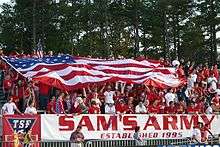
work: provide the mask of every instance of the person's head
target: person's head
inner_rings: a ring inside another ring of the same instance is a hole
[[[34,107],[35,105],[34,101],[29,101],[29,105],[30,107]]]
[[[143,102],[139,102],[138,106],[139,104],[139,107],[143,107]]]
[[[65,93],[63,92],[59,95],[62,97],[66,96],[65,95]]]
[[[49,56],[53,56],[53,51],[49,51],[48,54]]]
[[[120,105],[124,106],[125,105],[125,101],[122,99],[120,99],[119,103],[120,101]]]
[[[202,128],[204,126],[202,122],[198,122],[199,129],[200,128]]]
[[[145,97],[141,95],[140,98],[139,98],[141,102],[144,102],[145,101]]]
[[[154,100],[153,105],[156,106],[158,105],[159,100],[155,99],[157,100]]]
[[[128,100],[128,102],[133,102],[134,100],[134,98],[133,97],[129,97]]]
[[[98,94],[95,90],[92,94],[94,99],[97,99],[98,98]]]
[[[195,102],[192,101],[190,104],[190,105],[193,109],[195,106]]]
[[[114,103],[108,103],[109,108],[110,107],[113,107],[114,105]]]
[[[3,49],[0,48],[0,55],[4,54],[3,53]]]
[[[166,91],[172,93],[173,92],[172,88],[170,88]]]
[[[174,106],[174,101],[170,101],[169,104],[170,107],[174,107],[175,105]]]
[[[107,91],[111,91],[111,87],[110,84],[107,88]]]
[[[68,93],[65,98],[67,100],[69,100],[70,99],[70,95]]]
[[[135,128],[135,132],[139,132],[140,130],[140,126],[136,126]]]
[[[76,129],[77,132],[80,132],[82,130],[82,126],[78,126]]]
[[[97,105],[96,102],[97,101],[91,101],[91,106],[93,106],[93,107]]]
[[[84,96],[82,96],[82,99],[85,104],[86,101],[86,97]]]
[[[54,96],[52,96],[51,101],[55,101],[56,99],[56,97]]]
[[[194,86],[197,88],[199,87],[198,81],[197,83],[196,81]]]
[[[8,99],[9,104],[10,103],[13,102],[13,97],[11,95]]]
[[[213,77],[214,77],[214,72],[211,72],[210,76]]]
[[[57,89],[56,92],[56,96],[60,95],[60,90]]]

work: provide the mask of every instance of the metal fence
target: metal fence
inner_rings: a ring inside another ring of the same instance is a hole
[[[79,144],[80,143],[74,143],[66,141],[44,141],[30,143],[33,144],[29,147],[125,147],[144,146],[151,146],[151,147],[155,146],[172,145],[176,146],[183,145],[195,145],[199,143],[195,142],[189,138],[184,138],[186,139],[163,139],[159,140],[157,139],[143,140],[142,142],[138,142],[134,140],[88,140],[83,143]],[[5,147],[14,147],[14,142],[0,142],[0,146]],[[219,138],[213,138],[215,139],[211,139],[206,143],[209,144],[219,144]]]

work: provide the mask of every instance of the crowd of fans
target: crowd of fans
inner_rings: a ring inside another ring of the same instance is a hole
[[[219,73],[217,65],[211,66],[209,68],[208,64],[202,65],[195,65],[192,61],[184,62],[184,60],[180,60],[178,64],[175,65],[177,77],[185,79],[186,84],[176,88],[161,89],[145,85],[127,84],[122,82],[99,84],[91,84],[84,88],[71,91],[60,90],[50,86],[34,81],[27,80],[1,60],[0,65],[2,81],[1,85],[3,89],[5,98],[9,100],[2,108],[3,114],[14,114],[15,112],[20,113],[36,114],[38,110],[44,110],[50,114],[109,114],[153,114],[185,114],[204,113],[208,114],[217,113],[220,111],[220,90],[218,89]],[[161,58],[161,63],[171,66],[173,64]],[[28,55],[20,54],[19,53],[18,57],[24,58]],[[53,52],[49,52],[48,56],[52,56]],[[4,54],[0,49],[0,55]]]

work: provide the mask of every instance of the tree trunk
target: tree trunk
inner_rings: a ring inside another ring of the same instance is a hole
[[[134,54],[135,52],[135,56],[136,58],[138,51],[139,53],[139,18],[137,10],[138,11],[137,3],[140,1],[135,1],[135,16],[134,27],[135,41],[135,45],[134,50],[135,48]]]
[[[33,29],[32,28],[33,31],[32,33],[33,37],[33,48],[37,47],[36,46],[36,0],[33,0],[33,25],[32,23]]]

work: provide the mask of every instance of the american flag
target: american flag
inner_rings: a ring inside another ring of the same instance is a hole
[[[152,85],[158,87],[164,88],[165,87],[176,87],[180,85],[181,81],[175,75],[175,69],[168,67],[163,67],[159,61],[145,60],[139,61],[131,59],[113,60],[109,60],[95,59],[80,57],[75,57],[68,55],[58,55],[58,56],[38,58],[24,58],[22,59],[10,57],[3,57],[3,61],[4,60],[17,71],[27,78],[40,81],[41,82],[61,89],[70,90],[77,88],[81,88],[86,86],[92,83],[98,83],[111,82],[122,81],[128,83],[132,83]]]

